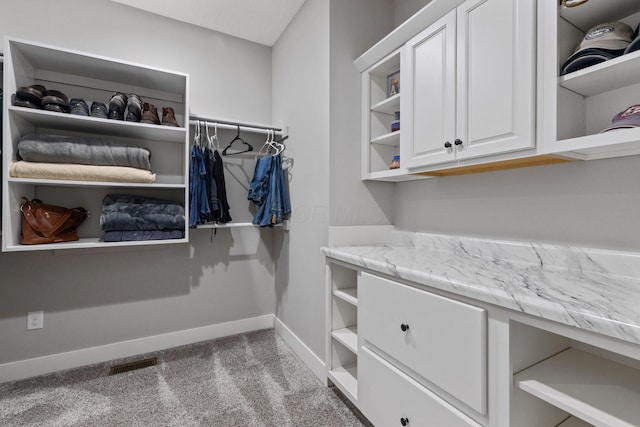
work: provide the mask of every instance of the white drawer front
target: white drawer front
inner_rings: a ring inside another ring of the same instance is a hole
[[[359,398],[360,408],[365,416],[376,426],[383,427],[403,426],[402,419],[408,427],[458,427],[481,426],[463,414],[378,356],[365,347],[362,348],[358,363]]]
[[[361,337],[394,358],[482,414],[486,414],[486,311],[478,308],[363,272],[359,280],[358,330]]]

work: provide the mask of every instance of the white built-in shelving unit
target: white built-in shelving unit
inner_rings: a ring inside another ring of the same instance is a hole
[[[184,204],[188,219],[188,149],[189,139],[187,126],[189,106],[189,76],[183,73],[164,70],[120,60],[12,38],[5,40],[3,85],[4,89],[3,172],[2,251],[22,251],[143,245],[186,242],[188,238],[185,223],[185,238],[181,239],[129,242],[103,242],[99,221],[104,196],[113,193],[139,195],[175,201]],[[17,145],[21,137],[29,133],[46,133],[60,135],[102,137],[149,149],[152,154],[152,172],[156,174],[156,180],[151,184],[112,182],[76,181],[18,178],[9,177],[11,162],[18,160]],[[89,106],[94,100],[107,105],[114,92],[135,93],[160,109],[164,106],[173,107],[179,127],[174,127],[87,117],[19,107],[12,104],[18,87],[42,84],[48,89],[60,90],[70,98],[83,98]],[[82,206],[89,211],[89,217],[78,229],[80,241],[39,245],[20,245],[21,221],[20,208],[22,197],[37,198],[46,203],[70,207]]]

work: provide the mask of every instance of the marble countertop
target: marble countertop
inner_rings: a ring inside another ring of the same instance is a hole
[[[387,244],[321,248],[326,256],[374,271],[517,311],[634,343],[640,343],[640,254],[635,253],[527,243],[498,241],[421,233],[395,232],[392,241]]]

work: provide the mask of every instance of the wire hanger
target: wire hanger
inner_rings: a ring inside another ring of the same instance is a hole
[[[279,147],[274,143],[274,139],[275,131],[268,128],[267,133],[267,138],[265,142],[256,155],[256,158],[262,155],[277,155],[279,152]]]
[[[248,152],[253,151],[253,146],[244,140],[240,137],[240,127],[241,126],[237,125],[237,133],[233,140],[231,140],[227,147],[223,150],[222,155],[226,156],[228,155],[232,155],[244,153]],[[227,150],[232,146],[235,141],[240,141],[245,145],[248,147],[243,151],[236,152],[232,153],[227,153]]]
[[[201,149],[201,135],[200,122],[201,121],[197,120],[195,126],[194,139],[193,145]]]
[[[214,125],[214,134],[212,138],[209,134],[209,122],[205,122],[206,138],[209,149],[214,150],[219,150],[220,146],[217,134],[217,121]]]

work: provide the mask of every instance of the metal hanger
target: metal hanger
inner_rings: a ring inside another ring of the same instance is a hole
[[[212,138],[209,134],[209,122],[205,122],[206,137],[208,146],[211,150],[219,150],[220,146],[217,134],[217,123],[218,122],[214,123],[214,134]]]
[[[237,133],[235,137],[230,142],[227,147],[223,150],[222,155],[226,156],[228,155],[232,155],[244,153],[253,151],[253,146],[244,140],[240,137],[240,127],[241,126],[237,125]],[[235,141],[239,141],[248,147],[244,151],[240,151],[231,153],[227,153],[227,150],[232,146]]]

